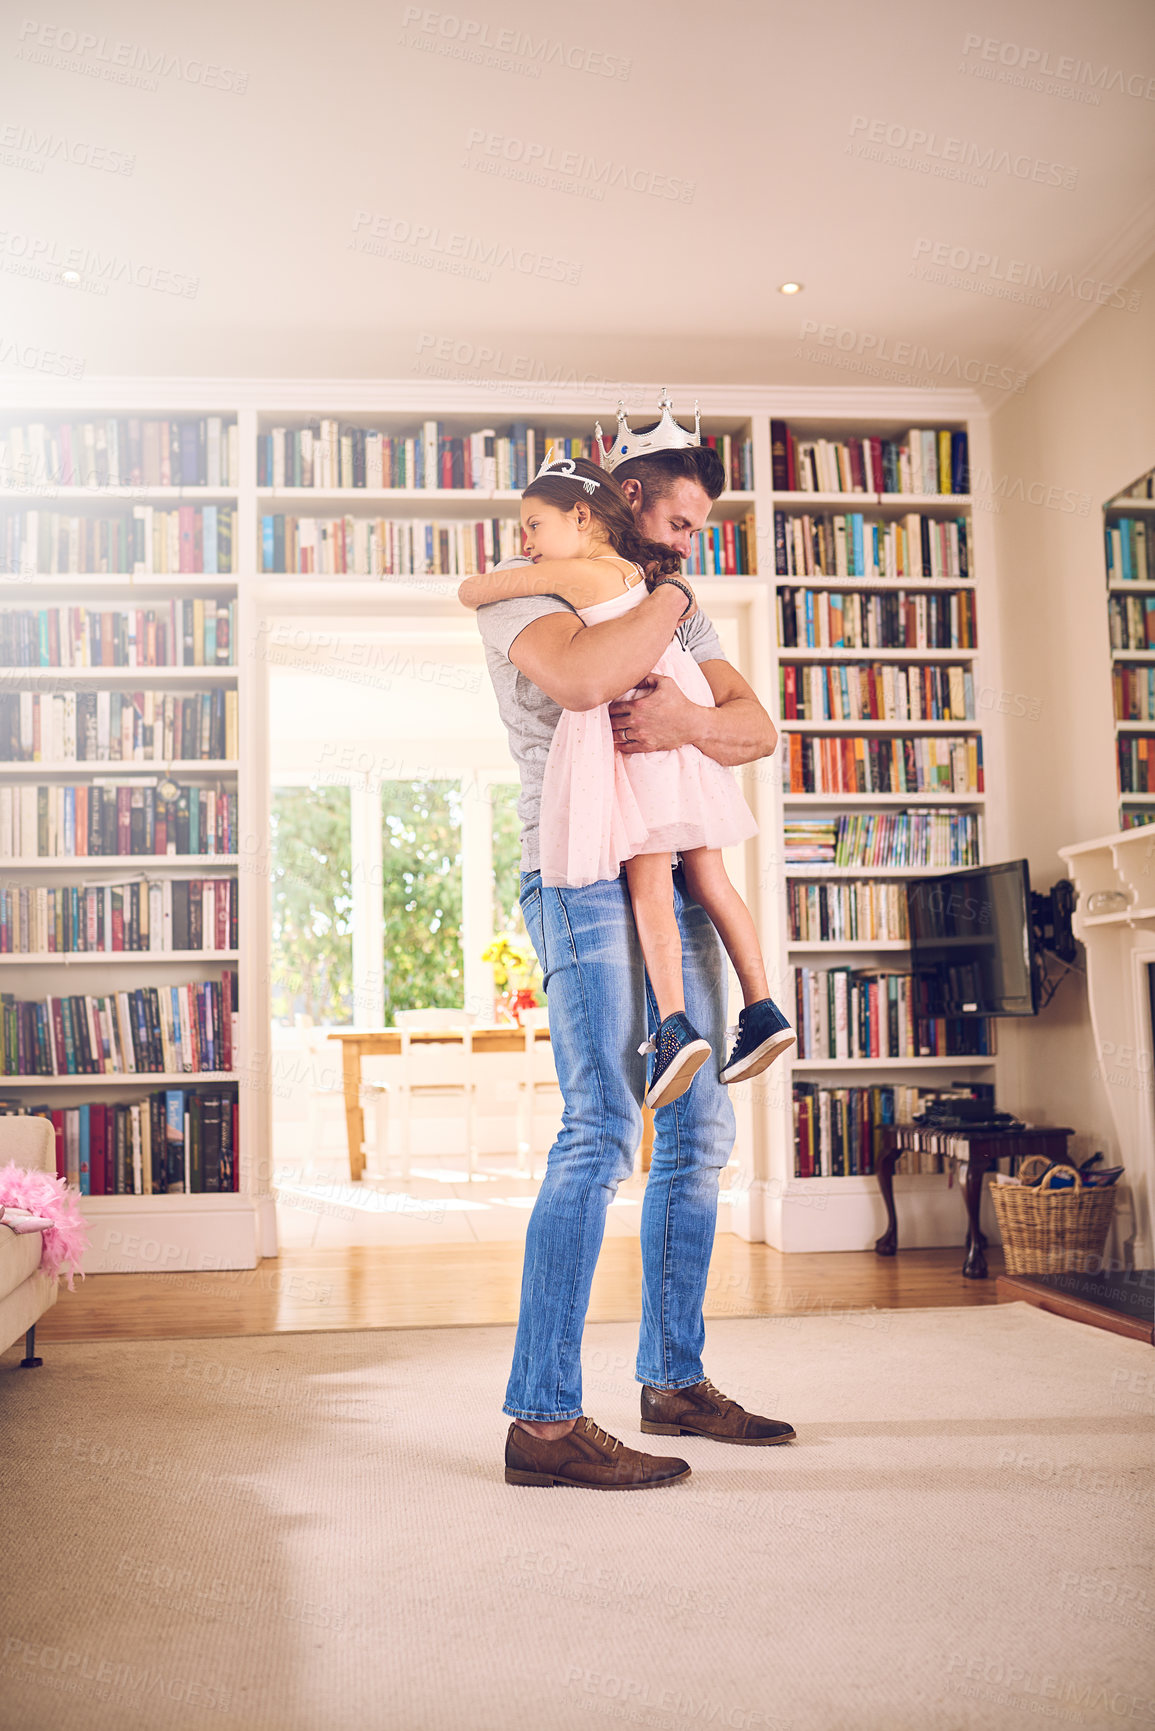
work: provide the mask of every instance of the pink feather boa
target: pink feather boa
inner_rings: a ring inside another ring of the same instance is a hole
[[[69,1189],[64,1179],[41,1171],[25,1170],[10,1162],[0,1170],[0,1205],[20,1207],[53,1220],[53,1225],[43,1231],[40,1270],[52,1276],[66,1274],[69,1291],[74,1289],[74,1271],[83,1274],[80,1264],[89,1239],[89,1227],[80,1210],[76,1192]]]

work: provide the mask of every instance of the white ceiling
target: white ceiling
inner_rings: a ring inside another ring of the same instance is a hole
[[[1076,285],[1120,285],[1155,246],[1155,9],[1150,0],[975,0],[966,7],[915,0],[790,0],[561,5],[528,0],[463,1],[460,14],[354,0],[93,1],[52,11],[60,23],[30,34],[20,7],[0,23],[1,142],[0,379],[8,391],[29,363],[29,344],[67,354],[91,374],[501,378],[550,375],[605,381],[611,399],[622,381],[659,377],[767,384],[964,383],[986,368],[995,401],[1014,370],[1036,367],[1090,312]],[[1000,70],[973,42],[989,37],[1017,77],[1027,52],[1107,74],[1093,104],[975,75]],[[985,187],[854,154],[871,130],[933,139],[913,154],[924,165],[992,156]],[[474,247],[474,276],[356,250],[377,217],[390,245],[420,224],[433,233],[423,252],[453,267],[456,249]],[[491,134],[514,156],[550,151],[564,183],[543,187],[479,170]],[[950,286],[914,274],[934,245],[1001,261]],[[998,296],[1012,260],[1056,282],[1044,307]],[[113,82],[118,53],[128,76],[161,55],[156,91]],[[65,161],[62,140],[73,155],[133,156],[130,175]],[[616,178],[596,201],[575,191],[590,160]],[[244,92],[205,87],[203,63],[248,75]],[[132,283],[141,276],[196,283],[191,297]],[[81,55],[61,53],[70,28],[103,39]],[[58,281],[69,250],[80,249],[81,288]],[[460,56],[464,40],[507,62],[480,66]],[[649,189],[658,175],[693,190],[684,201]],[[885,344],[894,372],[866,370]],[[792,301],[775,291],[788,278],[807,285]],[[22,275],[33,252],[48,280]],[[577,281],[549,280],[558,259]],[[1052,164],[1075,185],[1048,185]],[[614,56],[628,77],[601,75]]]

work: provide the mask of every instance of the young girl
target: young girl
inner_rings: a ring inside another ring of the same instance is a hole
[[[656,1036],[638,1049],[656,1055],[645,1102],[653,1111],[681,1097],[711,1049],[686,1018],[681,945],[673,903],[670,856],[681,853],[687,888],[718,929],[745,996],[734,1048],[719,1077],[729,1085],[764,1071],[796,1037],[771,998],[753,920],[725,871],[720,850],[756,834],[756,823],[730,772],[693,746],[627,755],[615,750],[608,704],[585,712],[563,711],[549,750],[542,791],[540,833],[542,885],[577,887],[617,877],[624,863],[638,935],[661,1021]],[[681,567],[677,552],[641,537],[625,495],[605,470],[583,459],[548,460],[523,495],[521,517],[529,565],[469,578],[458,589],[459,598],[470,609],[515,596],[551,593],[571,603],[588,626],[618,617],[644,600],[649,579],[672,575]],[[704,707],[714,705],[709,683],[691,655],[675,638],[652,671],[673,679],[690,700]]]

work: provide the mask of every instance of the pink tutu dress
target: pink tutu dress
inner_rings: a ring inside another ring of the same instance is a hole
[[[540,860],[543,885],[577,887],[618,877],[623,862],[640,854],[671,854],[697,848],[724,849],[756,834],[757,824],[730,771],[693,746],[627,755],[615,750],[608,704],[584,712],[564,711],[554,733],[545,769],[540,814]],[[691,654],[675,639],[651,671],[672,678],[691,701],[702,706],[714,706],[709,683]],[[622,594],[578,612],[589,626],[621,616],[640,604],[649,592],[640,581]]]

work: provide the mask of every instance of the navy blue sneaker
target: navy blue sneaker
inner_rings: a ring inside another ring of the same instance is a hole
[[[655,1053],[655,1060],[645,1098],[645,1105],[654,1111],[680,1097],[689,1087],[697,1071],[711,1054],[711,1046],[696,1031],[683,1012],[675,1012],[661,1022],[654,1036],[637,1048],[641,1054]]]
[[[781,1053],[796,1041],[796,1035],[772,999],[767,998],[742,1009],[737,1027],[726,1030],[737,1038],[727,1063],[720,1073],[722,1084],[732,1084],[749,1079],[767,1069]]]

